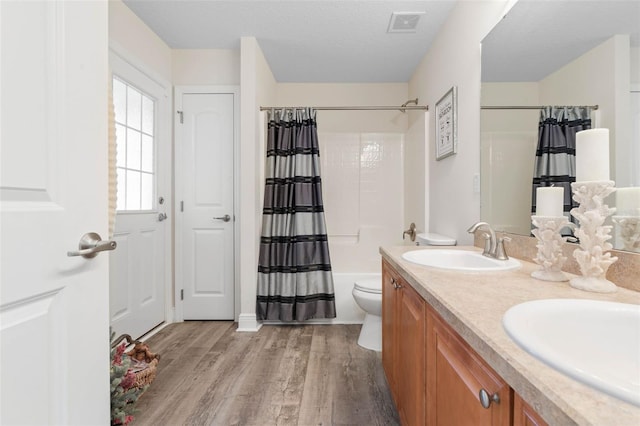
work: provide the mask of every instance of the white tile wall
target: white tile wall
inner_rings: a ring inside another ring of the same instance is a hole
[[[328,231],[334,240],[339,241],[357,242],[359,228],[360,206],[360,133],[329,133],[325,134],[319,133],[321,168],[321,174],[323,185],[323,195]]]
[[[337,272],[380,272],[379,246],[384,245],[401,244],[403,227],[403,153],[404,135],[400,133],[328,133],[320,132],[319,136],[321,149],[321,160],[324,202],[333,270]]]
[[[535,154],[537,143],[537,131],[523,132],[488,132],[481,135],[483,182],[485,187],[481,192],[482,206],[482,220],[489,222],[496,229],[522,235],[526,235],[530,232],[531,226],[532,177],[534,172]],[[512,206],[506,210],[504,206]]]

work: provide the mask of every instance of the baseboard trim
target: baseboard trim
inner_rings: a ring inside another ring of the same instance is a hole
[[[237,332],[256,332],[262,327],[262,323],[257,321],[256,314],[239,314]]]
[[[152,337],[160,331],[165,328],[171,324],[173,324],[170,322],[165,322],[157,326],[142,336],[138,339],[139,341],[144,342],[146,341]]]

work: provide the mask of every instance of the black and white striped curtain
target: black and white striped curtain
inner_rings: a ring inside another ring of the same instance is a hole
[[[258,271],[257,304],[256,308],[258,320],[301,321],[314,318],[336,318],[335,299],[322,197],[317,129],[314,109],[299,109],[273,110],[269,112],[267,145],[266,180]]]
[[[575,181],[575,144],[577,132],[591,128],[591,108],[582,106],[546,106],[541,109],[540,114],[538,138],[534,170],[532,197],[532,215],[536,210],[536,188],[549,186],[564,187],[564,213],[571,218],[569,211],[577,205],[572,199],[571,183]]]

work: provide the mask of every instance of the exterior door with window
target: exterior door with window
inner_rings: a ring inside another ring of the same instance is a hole
[[[110,303],[111,325],[116,334],[127,333],[136,339],[165,321],[167,276],[166,267],[170,262],[167,246],[170,240],[170,194],[164,183],[164,175],[168,173],[166,165],[168,141],[165,135],[169,130],[162,125],[163,108],[168,102],[166,89],[113,53],[110,60],[113,71],[113,94],[115,114],[117,150],[117,212],[113,239],[117,242],[119,250],[110,259]]]
[[[176,195],[180,210],[177,214],[176,229],[176,280],[182,301],[183,319],[211,320],[229,320],[234,318],[234,151],[237,134],[237,91],[231,90],[191,89],[176,89],[175,102],[180,114],[176,124]]]

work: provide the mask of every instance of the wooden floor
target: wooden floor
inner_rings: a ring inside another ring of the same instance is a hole
[[[138,401],[138,410],[133,426],[150,425],[362,425],[398,425],[399,421],[382,369],[380,353],[363,349],[356,342],[361,325],[331,325],[263,326],[258,333],[237,333],[234,322],[191,321],[169,325],[147,341],[153,351],[162,354],[156,379]]]

